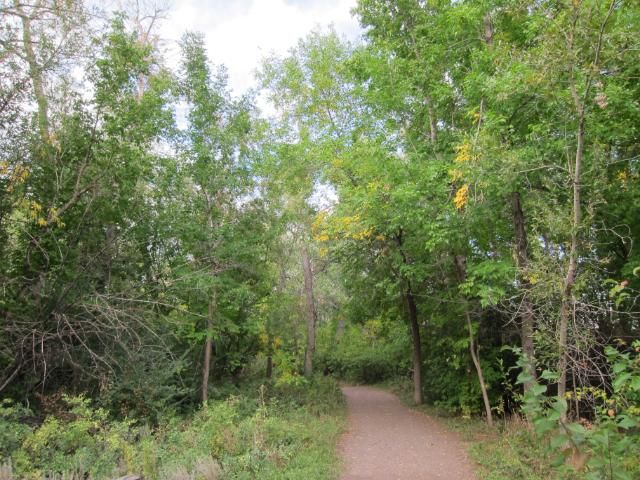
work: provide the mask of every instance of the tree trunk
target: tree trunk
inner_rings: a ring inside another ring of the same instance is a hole
[[[202,402],[205,403],[208,399],[208,390],[213,344],[212,334],[213,322],[213,317],[215,309],[215,299],[213,295],[209,301],[208,308],[207,327],[205,344],[204,359],[202,373]]]
[[[413,373],[414,395],[414,401],[417,406],[423,403],[422,378],[422,361],[421,342],[418,318],[417,306],[411,289],[411,285],[408,281],[407,290],[405,294],[405,298],[411,330],[413,351]]]
[[[22,36],[24,52],[29,68],[29,74],[31,79],[38,110],[38,114],[37,119],[41,137],[43,141],[48,142],[49,138],[48,101],[44,91],[44,84],[41,67],[38,65],[36,55],[33,48],[33,41],[31,35],[31,19],[22,9],[19,3],[15,2],[16,8],[20,15],[22,26]]]
[[[479,358],[479,352],[476,346],[474,336],[470,314],[467,306],[465,304],[465,314],[469,337],[469,347],[473,363],[476,369],[485,408],[485,413],[487,417],[487,422],[489,426],[493,426],[492,412],[482,369]]]
[[[425,98],[425,102],[427,107],[429,119],[430,133],[430,140],[432,144],[435,144],[437,140],[437,127],[435,113],[433,106],[433,103],[431,98],[428,94]]]
[[[559,353],[558,370],[559,374],[558,391],[558,396],[563,399],[566,394],[567,368],[568,363],[567,348],[568,327],[570,319],[573,315],[574,309],[573,289],[576,283],[579,236],[579,229],[581,225],[581,190],[580,185],[582,161],[584,149],[585,124],[584,111],[580,110],[579,123],[577,135],[577,143],[573,179],[573,215],[571,239],[571,244],[569,254],[569,263],[564,283],[559,330]],[[563,415],[562,421],[566,420],[566,415]]]
[[[273,368],[273,359],[271,354],[267,355],[267,360],[266,371],[265,375],[267,379],[271,379],[272,378]]]
[[[533,337],[535,322],[533,306],[529,298],[530,283],[526,277],[526,271],[528,267],[528,244],[520,196],[519,192],[515,191],[511,193],[512,207],[512,213],[514,226],[516,263],[521,279],[522,290],[524,293],[522,301],[520,305],[521,313],[520,312],[521,328],[520,332],[522,349],[527,358],[528,373],[534,379],[524,383],[524,388],[525,394],[535,383],[536,376],[535,359],[535,354],[533,341]]]
[[[336,329],[335,340],[337,341],[341,339],[344,333],[346,326],[346,322],[344,317],[340,317],[338,321]]]
[[[406,291],[402,293],[403,299],[406,304],[407,313],[411,331],[413,351],[413,372],[414,394],[414,401],[417,406],[423,403],[422,378],[422,361],[421,342],[417,308],[410,280],[403,280],[402,276],[398,271],[398,278],[400,279],[401,285],[406,282]],[[401,228],[396,235],[396,241],[405,266],[410,264],[409,260],[402,248],[403,242],[403,231]]]
[[[558,396],[563,399],[566,395],[566,388],[568,357],[567,347],[568,327],[570,319],[575,314],[575,300],[573,296],[573,291],[576,281],[578,264],[579,232],[582,223],[581,200],[581,174],[585,144],[586,110],[586,103],[593,85],[595,76],[600,69],[599,62],[606,26],[618,4],[617,0],[611,0],[607,13],[600,27],[593,59],[585,83],[584,93],[580,97],[575,81],[574,64],[570,64],[570,81],[569,86],[576,110],[577,115],[576,150],[572,181],[573,191],[573,215],[569,256],[569,264],[564,282],[559,329],[559,354],[558,369],[559,373]],[[567,51],[574,55],[574,31],[578,21],[573,23],[573,29],[567,37]],[[562,414],[561,420],[566,422],[566,414]]]
[[[301,254],[304,279],[304,288],[306,301],[307,333],[307,342],[305,354],[304,373],[306,377],[310,377],[313,373],[313,358],[315,350],[315,343],[317,316],[313,287],[313,273],[307,246],[303,246]]]
[[[483,17],[484,33],[484,39],[485,43],[489,46],[493,45],[494,30],[493,26],[493,22],[490,14],[488,13]]]
[[[479,358],[479,354],[475,339],[467,300],[465,298],[464,303],[464,312],[466,320],[469,338],[469,345],[471,357],[476,370],[481,390],[488,425],[492,427],[493,421],[491,407],[481,365]],[[461,283],[466,279],[466,258],[461,255],[455,255],[454,259],[459,281]]]

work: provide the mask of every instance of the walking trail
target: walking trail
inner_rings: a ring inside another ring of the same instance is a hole
[[[424,414],[407,408],[396,396],[386,391],[370,387],[351,386],[342,388],[347,400],[348,410],[348,430],[341,440],[339,449],[344,460],[342,480],[475,480],[473,469],[462,444],[455,434],[444,429],[438,422]]]

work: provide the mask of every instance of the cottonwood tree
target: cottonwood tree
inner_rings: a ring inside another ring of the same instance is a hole
[[[227,334],[239,328],[235,323],[245,317],[251,295],[242,277],[245,273],[255,276],[255,261],[252,255],[261,239],[259,232],[261,228],[257,199],[252,199],[251,184],[248,167],[249,142],[251,127],[251,109],[246,98],[232,99],[228,90],[226,72],[222,69],[212,72],[207,59],[202,35],[186,34],[181,43],[183,53],[181,91],[188,105],[187,125],[180,150],[186,193],[183,216],[187,221],[180,238],[201,282],[198,288],[206,293],[206,310],[201,313],[206,319],[206,324],[198,330],[203,336],[204,352],[202,366],[201,397],[203,402],[207,402],[211,369],[216,339],[219,347]]]

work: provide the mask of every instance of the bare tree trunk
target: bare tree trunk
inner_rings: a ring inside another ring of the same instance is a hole
[[[165,20],[168,9],[166,6],[161,6],[156,2],[152,5],[140,4],[140,2],[136,2],[135,17],[133,21],[137,35],[138,44],[145,47],[149,46],[156,50],[158,43],[158,38],[153,33],[156,28],[157,24],[160,20]],[[140,74],[137,79],[137,100],[141,99],[148,87],[149,75],[144,74]],[[149,6],[152,10],[146,11]],[[150,60],[150,58],[145,58],[145,60]]]
[[[617,1],[611,0],[607,13],[600,27],[593,60],[585,81],[584,93],[580,96],[576,85],[575,64],[570,64],[570,81],[569,86],[577,114],[578,126],[576,134],[576,151],[572,177],[573,195],[571,242],[569,254],[569,263],[564,283],[560,316],[559,335],[559,353],[558,370],[559,374],[558,391],[558,396],[563,399],[566,395],[567,368],[568,362],[567,341],[569,320],[573,316],[575,308],[575,301],[573,297],[573,291],[576,281],[578,264],[579,232],[582,222],[581,199],[581,174],[585,144],[586,110],[586,103],[594,82],[594,77],[599,71],[599,60],[602,48],[606,26],[616,7]],[[567,50],[573,54],[574,48],[574,35],[579,13],[577,5],[574,10],[573,28],[567,36]],[[561,420],[566,422],[566,414],[563,414]]]
[[[36,56],[33,47],[33,42],[31,34],[31,18],[22,9],[19,3],[15,2],[16,9],[20,14],[22,25],[22,35],[24,52],[29,68],[29,73],[32,83],[35,97],[38,108],[38,125],[41,137],[46,143],[49,139],[48,101],[44,91],[44,84],[41,67],[38,64]]]
[[[335,337],[336,341],[340,339],[343,335],[346,327],[346,322],[344,317],[340,317],[337,324]]]
[[[2,392],[12,381],[19,373],[21,369],[23,364],[22,361],[20,361],[16,360],[16,361],[12,367],[13,369],[12,373],[6,377],[0,386],[0,392]]]
[[[435,113],[433,106],[433,103],[431,98],[428,94],[425,98],[425,102],[427,106],[429,119],[430,133],[430,140],[432,144],[435,144],[437,140],[437,127]]]
[[[580,185],[581,171],[584,148],[584,130],[585,124],[584,111],[581,111],[577,136],[577,144],[573,178],[573,215],[571,239],[571,244],[569,254],[569,263],[564,283],[559,330],[559,355],[558,370],[559,374],[558,389],[558,396],[563,399],[566,394],[567,368],[568,363],[567,344],[568,329],[569,321],[573,314],[574,308],[573,289],[575,285],[577,273],[577,264],[579,240],[578,232],[581,225],[581,190]],[[563,415],[562,421],[566,420],[566,415]]]
[[[479,351],[476,345],[472,325],[470,314],[467,306],[465,306],[465,314],[469,337],[469,346],[471,355],[477,374],[481,390],[488,425],[493,427],[493,421],[491,407],[481,365],[479,358]]]
[[[408,314],[412,337],[413,355],[413,374],[414,396],[414,401],[416,405],[420,405],[424,402],[422,386],[422,361],[421,342],[417,307],[414,296],[412,291],[410,282],[407,282],[407,289],[404,295]]]
[[[484,32],[484,41],[488,46],[492,46],[493,42],[494,30],[491,16],[488,12],[483,18]]]
[[[305,376],[310,377],[313,372],[313,360],[315,349],[315,339],[316,333],[317,313],[315,303],[313,287],[313,273],[307,246],[304,245],[301,252],[304,281],[304,287],[306,300],[307,314],[307,342],[305,354],[304,369]]]
[[[467,300],[465,298],[464,303],[464,310],[467,326],[469,338],[469,345],[471,357],[476,370],[481,390],[488,425],[492,427],[493,421],[491,407],[481,365],[479,358],[479,353],[477,348],[471,320],[471,317]],[[461,255],[455,255],[454,259],[459,281],[461,283],[466,279],[466,258]]]
[[[519,192],[515,191],[511,193],[512,207],[512,213],[514,226],[516,263],[521,279],[522,290],[524,293],[520,307],[521,311],[520,315],[521,325],[520,331],[522,350],[526,356],[528,361],[528,373],[534,379],[524,383],[524,388],[525,394],[535,383],[536,376],[535,359],[535,354],[533,340],[535,321],[533,306],[529,298],[529,292],[530,284],[526,276],[529,261],[528,256],[528,244],[520,196]]]
[[[272,378],[273,370],[273,358],[271,354],[268,354],[267,358],[267,362],[265,375],[267,379],[271,379]]]
[[[401,288],[404,283],[406,287],[406,291],[402,292],[402,298],[406,305],[411,332],[413,352],[413,373],[414,395],[414,401],[417,406],[424,402],[422,387],[422,357],[420,331],[418,320],[418,312],[410,280],[404,280],[400,272],[396,272],[401,283]],[[396,241],[404,263],[409,266],[410,262],[402,248],[403,242],[403,231],[401,228],[396,235]]]
[[[202,402],[205,403],[208,399],[208,390],[213,344],[212,333],[213,323],[213,318],[215,310],[215,298],[212,293],[208,306],[207,328],[205,344],[204,359],[202,373]]]

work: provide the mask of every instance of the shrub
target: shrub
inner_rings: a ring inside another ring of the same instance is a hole
[[[133,436],[130,422],[110,422],[106,410],[90,408],[89,400],[83,397],[62,397],[70,409],[64,418],[50,416],[45,419],[44,423],[24,437],[20,448],[13,455],[16,472],[22,478],[39,478],[49,472],[59,473],[68,472],[99,478],[107,477],[117,470],[119,458],[123,458],[127,444]]]
[[[581,458],[577,464],[579,470],[584,469],[589,480],[629,480],[640,477],[640,387],[640,342],[636,341],[631,351],[623,353],[612,347],[606,347],[605,352],[611,367],[612,377],[610,392],[602,390],[598,396],[599,402],[595,411],[595,421],[592,425],[586,426],[578,422],[569,422],[562,419],[568,411],[567,399],[556,396],[546,397],[547,387],[536,383],[525,395],[523,408],[533,423],[536,433],[546,440],[549,450],[555,452],[554,464],[560,471],[568,472],[576,463],[571,464],[570,459]],[[535,381],[523,371],[518,379],[521,383]],[[546,371],[540,377],[552,380],[557,377],[554,373]]]
[[[149,479],[177,479],[189,478],[209,480],[229,479],[334,478],[336,471],[335,445],[342,426],[343,400],[337,384],[333,379],[323,377],[308,381],[303,385],[293,384],[268,386],[251,383],[242,388],[234,387],[226,399],[211,400],[188,418],[170,417],[153,429],[135,425],[133,421],[116,421],[109,419],[106,410],[91,407],[88,400],[82,397],[62,397],[69,410],[48,417],[38,428],[23,427],[18,420],[24,411],[5,401],[0,412],[0,431],[6,456],[11,455],[14,473],[19,478],[30,479],[53,478],[57,476],[99,480],[112,478],[128,473],[138,473]]]
[[[317,361],[319,368],[329,371],[341,378],[355,383],[378,383],[396,376],[408,374],[409,368],[410,348],[405,326],[399,322],[383,326],[379,320],[373,320],[362,326],[349,326],[336,343],[333,332],[328,329],[320,333]]]
[[[23,421],[32,415],[32,411],[16,403],[9,399],[3,399],[0,403],[0,465],[9,458],[11,453],[16,450],[31,431],[31,428]]]

